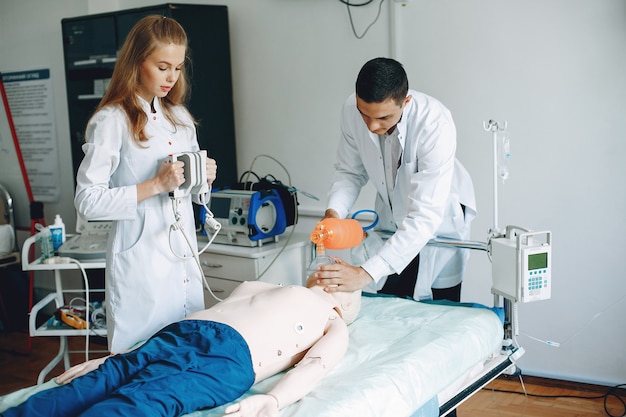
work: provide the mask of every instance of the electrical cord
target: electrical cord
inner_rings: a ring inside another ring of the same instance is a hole
[[[290,174],[286,167],[277,159],[267,154],[260,154],[255,156],[252,161],[249,168],[246,172],[245,178],[243,182],[244,184],[248,184],[250,180],[249,179],[253,172],[253,168],[256,161],[259,157],[267,158],[273,161],[279,165],[285,172],[287,176],[289,186],[292,187],[291,178]]]
[[[587,400],[592,400],[603,399],[604,412],[610,417],[622,417],[626,416],[626,400],[618,390],[626,388],[626,384],[618,384],[609,388],[605,394],[593,396],[573,395],[558,395],[536,394],[528,393],[524,385],[521,373],[518,376],[522,385],[523,392],[511,390],[489,388],[487,387],[483,388],[483,390],[495,392],[514,394],[537,398],[571,398]],[[609,398],[614,398],[621,404],[623,411],[619,414],[613,414],[609,411],[607,401],[608,403]]]
[[[366,28],[361,35],[357,34],[352,16],[351,7],[360,7],[365,6],[371,4],[374,0],[368,0],[362,3],[358,3],[356,4],[352,3],[348,0],[339,0],[342,4],[346,5],[350,22],[351,28],[354,35],[357,39],[362,39],[366,35],[369,30],[378,20],[380,16],[384,0],[380,0],[376,17],[374,19]]]
[[[79,309],[73,305],[76,300],[84,302],[84,307],[85,309],[84,328],[76,327],[77,330],[85,330],[85,361],[89,361],[89,351],[90,335],[98,336],[98,333],[94,330],[106,327],[106,319],[103,306],[95,310],[94,307],[90,302],[90,288],[87,273],[81,262],[75,258],[55,256],[42,261],[46,264],[75,264],[80,271],[84,282],[85,298],[75,297],[70,300],[68,306],[68,310],[73,311]],[[89,311],[93,309],[99,314],[96,316],[92,315]],[[94,317],[98,319],[94,321]]]
[[[295,230],[295,227],[293,227],[284,243],[280,249],[269,263],[262,272],[258,275],[257,279],[260,279],[270,268],[275,262],[278,258],[281,255],[288,245]]]
[[[525,336],[540,343],[544,343],[550,346],[555,347],[560,347],[568,343],[577,336],[584,330],[591,325],[591,323],[604,314],[614,306],[619,303],[626,298],[626,295],[624,295],[619,298],[608,305],[592,317],[583,325],[579,327],[579,329],[565,339],[564,341],[560,342],[549,340],[544,340],[527,334],[521,333]]]
[[[372,0],[368,0],[362,3],[357,3],[359,4],[352,3],[348,0],[338,0],[342,3],[349,6],[356,7],[360,7],[365,6],[372,3],[374,1]]]
[[[277,159],[267,154],[260,154],[254,157],[246,173],[243,183],[246,184],[251,184],[249,177],[253,174],[253,169],[254,165],[258,158],[266,158],[271,160],[278,164],[284,171],[287,177],[289,187],[293,189],[293,187],[289,170]],[[289,235],[280,249],[274,257],[260,274],[255,279],[260,279],[270,268],[287,247],[295,230],[294,226],[289,234]],[[297,204],[295,193],[293,197],[295,207]],[[370,3],[374,0],[369,0],[369,2],[358,5],[357,6],[365,5]],[[339,1],[345,2],[345,0],[341,0]],[[253,187],[250,185],[250,190]],[[297,216],[296,221],[297,223]]]
[[[91,329],[99,329],[106,328],[106,316],[104,306],[99,306],[95,303],[89,303],[89,307],[87,309],[87,299],[80,297],[73,297],[67,305],[70,312],[79,316],[84,315],[86,320],[91,319]],[[84,303],[80,305],[75,305],[76,300]]]
[[[171,197],[172,208],[176,222],[170,225],[168,236],[170,250],[174,256],[180,259],[188,259],[193,257],[200,271],[203,281],[204,286],[213,298],[219,302],[223,300],[216,296],[210,287],[206,279],[199,256],[211,245],[221,229],[221,223],[214,219],[212,213],[207,205],[208,201],[204,201],[206,196],[202,193],[197,195],[199,201],[206,211],[205,224],[213,233],[206,244],[201,251],[195,251],[189,238],[185,232],[183,224],[181,220],[182,216],[179,209],[180,199]],[[183,236],[188,247],[192,251],[192,256],[184,256],[175,252],[172,246],[172,233],[179,230]],[[244,184],[248,182],[250,176],[255,162],[260,157],[271,159],[283,168],[287,176],[289,186],[292,187],[290,174],[286,167],[279,161],[275,158],[266,154],[259,154],[252,161],[250,167],[244,180]],[[278,252],[265,268],[255,279],[259,279],[267,272],[287,246],[295,230],[295,226]],[[210,185],[209,190],[206,195],[210,195]]]
[[[65,259],[70,263],[76,264],[80,270],[83,278],[85,291],[85,306],[88,312],[89,307],[90,303],[90,296],[89,291],[90,291],[87,273],[79,260],[72,258]],[[88,318],[86,314],[85,344],[85,361],[89,361],[89,344],[91,329],[90,323]],[[73,300],[69,303],[71,304]]]
[[[200,254],[204,252],[213,241],[221,228],[221,224],[213,219],[208,213],[211,213],[207,206],[203,196],[199,195],[198,198],[204,207],[207,213],[207,220],[211,219],[210,224],[213,230],[213,235],[210,237],[208,242],[201,251],[194,250],[194,248],[184,229],[182,222],[180,221],[182,217],[178,208],[180,201],[178,198],[172,198],[172,206],[175,218],[175,222],[170,226],[168,238],[171,253],[179,259],[188,259],[193,257],[200,271],[204,286],[212,297],[219,302],[223,300],[216,296],[210,287],[206,279],[199,256]],[[172,246],[171,236],[173,231],[180,231],[188,247],[192,251],[192,256],[185,256],[177,254]]]

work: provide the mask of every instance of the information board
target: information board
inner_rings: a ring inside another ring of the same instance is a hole
[[[17,228],[30,230],[30,203],[33,198],[15,129],[8,103],[6,92],[2,78],[2,74],[0,74],[0,165],[0,182],[7,190],[10,193],[13,200],[15,224]]]

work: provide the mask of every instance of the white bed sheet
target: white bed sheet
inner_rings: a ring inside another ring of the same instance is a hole
[[[350,346],[346,355],[339,365],[325,377],[319,385],[303,399],[281,411],[280,417],[308,417],[312,416],[337,417],[355,416],[362,417],[390,417],[409,416],[426,404],[432,405],[438,393],[500,349],[503,337],[503,326],[497,315],[488,309],[427,304],[398,298],[364,296],[360,316],[350,327]],[[253,386],[249,393],[264,393],[279,379],[278,375]],[[209,417],[222,416],[223,406],[215,409],[192,413],[188,417]]]
[[[350,327],[350,346],[346,355],[339,365],[327,375],[317,387],[303,399],[281,411],[280,417],[308,417],[312,416],[339,417],[353,416],[364,417],[390,417],[409,416],[426,404],[431,405],[439,393],[467,372],[499,350],[503,336],[502,322],[490,309],[436,305],[389,297],[372,297],[364,296],[360,316]],[[19,403],[37,390],[55,386],[52,381],[41,386],[24,389],[0,398],[0,411]],[[280,378],[280,374],[254,385],[246,395],[265,392]],[[211,417],[223,415],[223,407],[191,413],[186,417]]]

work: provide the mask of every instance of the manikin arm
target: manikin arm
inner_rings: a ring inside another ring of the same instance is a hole
[[[66,384],[70,382],[76,378],[86,374],[98,368],[109,356],[104,356],[104,357],[93,359],[76,365],[67,370],[63,373],[55,378],[57,384]]]
[[[341,318],[337,318],[330,321],[326,333],[308,351],[301,361],[281,378],[274,388],[266,394],[253,395],[235,404],[231,405],[225,409],[226,416],[235,417],[277,416],[279,410],[299,400],[312,390],[323,378],[343,357],[347,349],[349,337],[347,326]]]
[[[60,385],[69,383],[73,380],[90,372],[96,369],[109,358],[117,354],[112,354],[102,357],[90,360],[73,366],[60,375],[55,378],[56,383]],[[131,351],[140,346],[139,344],[134,348],[118,353],[126,353]]]

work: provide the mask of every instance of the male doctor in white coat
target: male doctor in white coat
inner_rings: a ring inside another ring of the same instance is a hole
[[[449,110],[437,100],[422,93],[409,89],[407,75],[401,64],[393,59],[377,58],[366,63],[359,73],[356,83],[356,93],[350,96],[343,107],[341,121],[341,135],[325,218],[345,218],[351,210],[363,186],[370,180],[377,191],[375,206],[381,220],[377,229],[391,235],[381,248],[358,267],[344,262],[321,266],[312,278],[329,291],[353,291],[361,288],[418,299],[439,299],[460,300],[462,275],[469,255],[468,249],[425,246],[433,236],[461,239],[469,239],[471,221],[476,215],[474,191],[470,175],[455,157],[456,143],[456,129]]]

